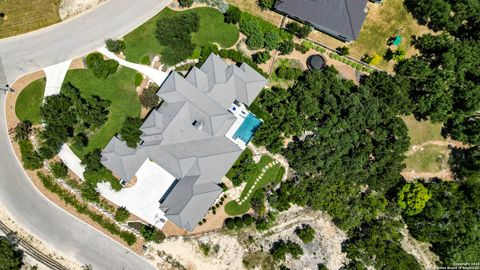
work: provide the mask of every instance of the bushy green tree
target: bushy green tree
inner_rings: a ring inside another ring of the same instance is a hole
[[[0,236],[0,265],[2,270],[20,270],[24,264],[23,260],[24,256],[24,252],[17,248],[16,244],[14,244],[10,241],[8,237]]]
[[[292,40],[286,39],[288,40],[284,40],[279,46],[278,49],[281,55],[287,55],[293,52],[294,46],[294,42]]]
[[[68,174],[68,167],[62,162],[57,162],[59,161],[50,163],[50,168],[54,177],[57,178],[65,178]]]
[[[123,222],[127,221],[130,216],[130,212],[124,207],[119,207],[115,212],[115,217],[114,215],[115,220],[119,222]]]
[[[136,148],[138,144],[141,140],[140,135],[141,137],[142,132],[140,129],[142,122],[140,118],[128,117],[127,117],[123,124],[123,126],[119,133],[121,137],[121,139],[125,141],[128,147],[132,148]]]
[[[192,0],[180,0],[178,1],[180,6],[183,7],[190,7],[192,6],[194,1]]]
[[[252,55],[252,59],[255,63],[259,64],[267,62],[270,58],[270,53],[267,51],[262,51],[255,53]]]
[[[125,51],[125,42],[122,40],[108,39],[105,41],[107,49],[111,52],[119,54],[118,53]]]
[[[87,172],[98,171],[102,169],[104,167],[101,163],[101,150],[99,149],[95,149],[90,152],[86,154],[82,160],[82,165],[86,166],[85,167],[85,171]]]
[[[270,252],[273,257],[276,261],[283,261],[285,260],[285,256],[289,253],[292,257],[292,258],[297,259],[302,255],[303,255],[303,250],[300,245],[296,243],[289,240],[285,242],[284,240],[279,240],[274,243],[273,244],[270,250]]]
[[[142,91],[139,97],[141,103],[143,107],[150,109],[155,107],[157,106],[159,102],[159,98],[157,94],[159,88],[156,84],[152,84]]]
[[[240,31],[246,35],[248,37],[249,37],[256,34],[263,34],[260,27],[258,22],[254,20],[245,19],[241,19],[239,27],[240,27]]]
[[[413,183],[408,183],[404,185],[398,194],[398,204],[400,208],[404,210],[406,215],[414,215],[418,214],[422,211],[425,206],[426,202],[431,198],[431,194],[429,193],[428,189],[419,182]]]
[[[28,140],[33,130],[32,129],[32,123],[29,121],[23,121],[19,123],[18,123],[15,128],[14,131],[14,140],[17,142],[24,140]]]
[[[161,56],[162,62],[168,65],[174,65],[186,59],[192,55],[196,46],[191,40],[191,33],[198,31],[199,25],[199,20],[198,15],[194,12],[189,13],[183,13],[177,16],[167,17],[158,20],[156,27],[156,36],[160,44],[165,47]]]
[[[224,20],[226,23],[230,23],[235,24],[239,23],[241,19],[241,13],[240,9],[234,6],[230,5],[224,15]]]
[[[77,133],[72,139],[72,144],[75,148],[80,149],[81,149],[87,146],[89,141],[87,135],[83,132],[79,132],[81,133]]]
[[[270,50],[276,50],[278,47],[281,41],[279,33],[276,31],[269,31],[264,34],[265,49]]]
[[[308,243],[312,242],[315,238],[315,231],[311,226],[307,224],[303,224],[300,228],[300,226],[295,229],[295,233],[304,243]]]
[[[272,9],[275,3],[275,0],[256,0],[259,2],[257,2],[259,7],[263,9]]]
[[[103,56],[101,53],[95,52],[97,53],[92,53],[88,55],[86,59],[86,63],[87,67],[91,70],[96,77],[105,79],[109,76],[115,73],[116,73],[118,66],[118,62],[112,59],[106,60],[104,60]]]
[[[339,47],[335,50],[341,55],[348,55],[349,53],[349,48],[345,46],[341,46],[343,47]]]
[[[264,44],[264,40],[263,35],[261,32],[256,32],[248,37],[246,41],[246,43],[249,49],[255,50],[258,49],[263,48]]]

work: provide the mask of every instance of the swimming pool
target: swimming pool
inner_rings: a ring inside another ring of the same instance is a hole
[[[255,132],[262,123],[257,117],[251,113],[249,113],[243,122],[234,134],[232,139],[237,139],[237,138],[241,139],[246,145],[250,141],[253,136]]]

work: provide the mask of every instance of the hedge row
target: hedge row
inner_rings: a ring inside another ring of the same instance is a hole
[[[78,213],[86,215],[94,221],[112,234],[117,235],[125,241],[129,246],[133,245],[136,241],[136,237],[133,233],[126,231],[121,230],[116,224],[110,221],[102,215],[95,212],[89,209],[87,204],[79,201],[77,197],[68,191],[64,189],[57,183],[55,181],[53,177],[40,172],[38,172],[37,175],[40,179],[44,187],[48,189],[51,192],[59,196],[65,203],[74,207]]]
[[[302,41],[301,45],[304,47],[305,47],[309,49],[313,49],[320,53],[325,53],[326,51],[326,49],[313,43],[309,41]]]
[[[331,58],[346,64],[353,67],[354,68],[359,71],[370,73],[374,71],[374,70],[356,62],[352,61],[347,58],[341,56],[336,53],[331,52],[329,56]]]

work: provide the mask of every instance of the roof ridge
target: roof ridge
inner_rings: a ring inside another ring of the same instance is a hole
[[[357,37],[357,35],[355,33],[353,24],[350,13],[349,7],[348,0],[344,0],[345,5],[348,17],[348,21],[350,26],[351,34],[352,32],[352,36],[355,40]]]

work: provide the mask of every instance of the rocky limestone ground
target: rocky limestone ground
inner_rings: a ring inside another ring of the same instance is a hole
[[[145,257],[160,269],[245,269],[242,260],[245,254],[250,254],[256,252],[268,252],[273,242],[281,239],[294,241],[300,244],[304,251],[304,255],[295,261],[288,256],[284,263],[288,267],[292,269],[316,269],[318,263],[323,263],[330,269],[338,269],[347,261],[346,254],[341,252],[341,244],[346,238],[346,234],[337,228],[326,213],[295,207],[293,207],[287,211],[280,214],[277,219],[277,225],[264,232],[256,231],[253,227],[234,232],[225,231],[210,233],[194,238],[179,237],[171,238],[160,244],[148,244]],[[311,243],[305,245],[294,233],[295,228],[303,224],[309,224],[316,230],[316,239]],[[210,245],[210,252],[208,256],[204,255],[199,247],[201,243]]]
[[[59,13],[62,20],[65,20],[80,14],[92,8],[105,1],[107,0],[62,0],[59,7]]]

